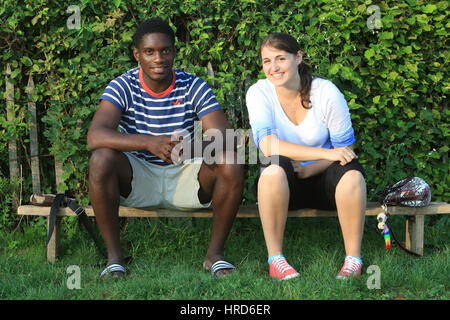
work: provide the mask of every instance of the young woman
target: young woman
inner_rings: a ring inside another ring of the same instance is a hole
[[[283,255],[283,240],[288,210],[304,208],[337,209],[345,247],[346,255],[343,266],[337,277],[344,278],[359,276],[362,266],[360,252],[364,223],[366,200],[366,187],[362,168],[353,149],[355,139],[348,107],[343,95],[334,84],[327,80],[312,76],[310,70],[302,61],[302,53],[298,43],[292,36],[281,33],[272,33],[262,43],[260,49],[262,64],[266,79],[260,80],[248,89],[246,102],[255,143],[270,161],[262,167],[258,183],[258,205],[268,253],[269,273],[274,279],[285,280],[299,276],[298,272],[288,263]]]

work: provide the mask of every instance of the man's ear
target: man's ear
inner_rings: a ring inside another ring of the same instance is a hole
[[[134,48],[133,50],[133,54],[137,62],[140,62],[139,57],[139,52],[137,48]]]

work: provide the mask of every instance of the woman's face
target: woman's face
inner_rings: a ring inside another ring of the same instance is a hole
[[[268,80],[277,87],[286,87],[294,90],[298,90],[300,85],[298,67],[302,60],[302,54],[300,50],[296,54],[292,54],[283,50],[280,50],[270,46],[263,46],[261,50],[262,65],[265,74]]]

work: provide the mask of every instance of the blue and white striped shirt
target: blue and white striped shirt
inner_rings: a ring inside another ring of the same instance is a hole
[[[165,92],[157,93],[153,92],[146,85],[143,79],[141,68],[137,67],[111,81],[100,98],[108,101],[121,110],[122,116],[119,126],[120,132],[128,134],[145,134],[154,136],[161,135],[171,135],[176,131],[189,132],[191,140],[193,138],[194,122],[209,113],[221,109],[213,92],[205,81],[187,72],[176,69],[173,70],[173,82]],[[155,156],[146,150],[131,152],[138,157],[159,165],[168,165],[168,163]]]

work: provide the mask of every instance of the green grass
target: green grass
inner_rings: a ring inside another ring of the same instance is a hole
[[[383,238],[375,229],[375,217],[367,217],[362,252],[364,267],[360,278],[349,281],[337,281],[335,277],[343,263],[344,251],[340,230],[337,218],[317,218],[289,219],[285,234],[284,253],[290,263],[301,273],[303,277],[280,283],[269,279],[265,244],[259,219],[236,219],[226,247],[225,255],[239,270],[225,279],[215,280],[201,268],[210,235],[210,219],[195,219],[192,226],[191,219],[135,219],[133,223],[122,220],[122,240],[125,253],[133,255],[133,260],[127,267],[128,272],[125,279],[105,281],[97,277],[104,267],[104,261],[98,254],[86,232],[80,230],[72,218],[65,218],[61,246],[61,255],[53,265],[46,262],[45,249],[46,232],[45,224],[36,217],[32,223],[24,221],[18,231],[0,234],[0,299],[135,299],[244,300],[377,299],[449,299],[450,269],[449,230],[446,216],[437,220],[427,217],[426,221],[424,257],[418,259],[408,255],[395,246],[389,251],[385,251]],[[81,289],[68,289],[66,283],[70,275],[66,271],[71,264],[79,266],[81,274]],[[370,275],[365,271],[369,265],[377,265],[381,272],[380,289],[369,289],[366,284]],[[404,239],[404,217],[394,217],[395,232],[399,238]]]

